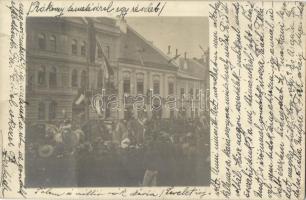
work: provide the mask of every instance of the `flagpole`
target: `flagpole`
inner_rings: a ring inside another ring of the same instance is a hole
[[[92,24],[91,23],[93,22],[89,21],[92,19],[86,20],[88,21],[87,28],[87,36],[88,44],[87,61],[87,85],[85,89],[85,97],[89,89],[90,81],[89,82],[90,72],[90,63],[91,53],[94,53],[91,50],[92,47],[89,45],[93,45],[90,38],[91,36],[92,38],[91,31],[93,31],[94,30],[89,30],[93,28]],[[85,105],[85,119],[89,120],[89,110],[88,99],[87,97],[87,101]]]

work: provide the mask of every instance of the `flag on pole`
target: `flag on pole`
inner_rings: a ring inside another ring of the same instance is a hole
[[[75,102],[76,106],[77,105],[81,104],[84,100],[85,99],[85,95],[83,94],[81,94],[77,99]]]
[[[96,35],[93,21],[91,20],[93,19],[87,18],[88,26],[88,40],[89,50],[88,55],[89,53],[88,58],[90,63],[94,63],[95,62],[96,50]]]
[[[106,65],[105,69],[105,73],[106,71],[105,75],[107,79],[112,75],[114,75],[114,72],[112,68],[109,63],[108,59],[105,55],[103,51],[102,46],[98,39],[96,37],[96,40],[99,46],[99,48],[101,48],[102,55],[103,59],[103,63],[105,67]]]
[[[85,99],[85,90],[79,89],[78,92],[78,94],[74,102],[75,105],[80,105]]]

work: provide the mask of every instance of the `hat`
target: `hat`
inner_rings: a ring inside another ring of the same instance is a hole
[[[121,144],[121,148],[125,149],[126,148],[130,145],[130,139],[128,138],[126,138],[122,140]]]
[[[49,157],[53,154],[54,150],[54,147],[50,145],[42,145],[44,146],[39,146],[38,151],[39,156],[45,158]]]

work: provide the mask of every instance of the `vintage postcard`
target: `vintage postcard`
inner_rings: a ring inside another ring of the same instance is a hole
[[[0,194],[1,198],[121,199],[303,199],[305,191],[305,70],[306,49],[305,26],[306,20],[304,2],[204,1],[77,1],[46,0],[26,1],[5,0],[0,3],[1,76],[0,97],[0,122],[1,169]]]

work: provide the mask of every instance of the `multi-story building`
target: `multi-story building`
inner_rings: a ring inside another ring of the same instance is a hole
[[[124,97],[135,96],[140,94],[147,95],[157,95],[161,96],[163,104],[168,95],[177,96],[187,92],[196,95],[201,88],[204,92],[208,87],[208,63],[201,64],[198,60],[188,59],[172,62],[170,56],[165,54],[127,25],[125,21],[103,18],[50,18],[46,17],[42,18],[27,18],[27,80],[26,99],[29,103],[26,109],[27,120],[34,122],[60,120],[64,118],[94,119],[100,117],[97,113],[89,109],[90,96],[106,87],[111,82],[113,87],[113,91],[117,96],[120,109],[110,111],[109,118],[124,118],[128,112],[139,113],[131,105],[131,101],[123,101]],[[168,107],[163,107],[160,117],[165,118],[177,115],[177,110],[171,111]],[[76,105],[75,101],[80,92],[86,91],[86,97],[82,103]],[[152,113],[147,102],[144,108],[150,118]],[[198,112],[193,113],[188,112],[189,117],[196,116]],[[109,66],[113,72],[109,78]],[[198,67],[200,71],[192,71]],[[199,76],[199,72],[207,74]]]
[[[90,62],[89,55],[88,25],[85,18],[63,18],[59,19],[53,18],[38,18],[34,17],[27,19],[27,80],[26,97],[29,104],[26,110],[27,119],[31,121],[50,121],[72,116],[74,108],[74,101],[81,87],[98,88],[102,83],[102,69],[98,61],[101,56],[99,48],[96,49],[97,53],[97,62]],[[113,20],[103,19],[103,26],[99,26],[99,20],[95,21],[95,28],[97,37],[101,38],[102,48],[106,49],[107,56],[110,61],[116,60],[117,42],[120,35],[120,30],[114,26]]]
[[[177,93],[178,97],[186,99],[184,101],[186,102],[181,109],[187,117],[192,118],[200,116],[202,114],[208,115],[209,111],[209,75],[208,50],[201,59],[191,58],[187,58],[186,53],[184,53],[184,58],[180,58],[178,62],[179,68],[177,75]]]

